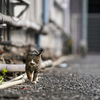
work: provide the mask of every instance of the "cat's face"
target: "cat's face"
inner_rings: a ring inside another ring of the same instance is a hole
[[[30,66],[34,66],[38,65],[40,61],[41,53],[35,52],[37,51],[31,51],[33,52],[29,52],[27,57],[27,61]]]

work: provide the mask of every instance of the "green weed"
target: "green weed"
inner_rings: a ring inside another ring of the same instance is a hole
[[[3,76],[1,74],[0,77],[0,86],[4,80],[4,78],[6,74],[7,70],[5,69],[4,68],[2,72]]]

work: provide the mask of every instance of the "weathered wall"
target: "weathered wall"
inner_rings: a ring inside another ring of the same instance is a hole
[[[20,19],[24,21],[29,21],[34,22],[38,24],[42,25],[42,0],[27,0],[31,2],[31,3],[28,9],[27,8],[27,12],[26,10],[23,15],[22,15]],[[35,40],[35,35],[33,34],[36,34],[32,31],[28,32],[27,33],[25,29],[21,29],[17,30],[15,29],[11,29],[10,33],[11,37],[11,41],[18,42],[24,44],[29,44],[27,43],[35,44],[36,38]],[[14,14],[16,17],[18,15],[20,11],[24,9],[24,7],[23,6],[19,7],[21,6],[16,6],[14,10],[15,13]]]
[[[81,37],[82,31],[82,0],[71,0],[70,4],[71,18],[71,35],[73,39],[74,42],[73,47],[73,53],[78,53],[79,51],[79,45]]]
[[[49,29],[49,31],[48,35],[45,36],[41,35],[40,42],[40,46],[44,48],[48,48],[52,50],[53,51],[55,55],[60,56],[61,56],[62,52],[62,40],[61,36],[62,32],[58,29],[57,28],[56,26],[52,24],[53,25],[49,24],[51,25],[48,25]],[[32,22],[35,22],[39,24],[43,24],[42,16],[43,10],[43,0],[28,0],[32,3],[31,4],[28,10],[23,14],[21,19],[24,20],[28,20]],[[66,17],[64,17],[64,13],[65,14],[67,13],[63,11],[58,7],[54,4],[54,0],[49,0],[49,18],[53,19],[57,24],[66,30],[66,28],[67,26],[68,25],[67,32],[70,28],[69,29],[69,24],[66,24],[65,26],[64,22],[65,24],[69,19],[65,22]],[[32,32],[28,32],[28,33],[23,29],[18,30],[14,29],[16,30],[11,30],[11,41],[18,42],[23,44],[27,44],[30,43],[35,44],[35,41],[36,39],[34,35],[34,31],[32,34]],[[17,9],[17,8],[15,9],[16,15],[18,14],[21,9],[22,8]],[[57,1],[62,3],[62,0],[59,0]],[[65,0],[63,0],[64,3]]]
[[[50,26],[49,24],[50,32],[48,35],[44,36],[42,34],[41,38],[40,42],[41,40],[41,47],[51,49],[51,51],[53,51],[56,56],[61,56],[62,52],[62,43],[61,34],[62,34],[60,30],[58,30],[55,26],[51,24]]]
[[[62,55],[62,40],[61,36],[62,32],[58,29],[57,28],[54,24],[49,24],[48,26],[50,30],[49,34],[45,36],[41,36],[41,41],[40,39],[41,43],[41,47],[46,48],[48,48],[52,50],[55,54],[55,55],[60,56]],[[54,21],[57,25],[63,28],[64,28],[64,13],[62,9],[60,8],[58,7],[60,6],[56,6],[54,2],[56,2],[54,0],[50,0],[49,3],[49,18]],[[62,0],[57,0],[59,4],[61,2],[62,4]]]
[[[65,5],[64,16],[64,21],[63,19],[64,23],[64,29],[68,36],[72,35],[71,34],[70,29],[70,0],[65,0],[66,6]]]
[[[35,38],[34,35],[35,37],[34,33],[30,33],[25,31],[26,30],[11,30],[11,41],[15,43],[22,44],[29,44],[27,43],[35,44]]]

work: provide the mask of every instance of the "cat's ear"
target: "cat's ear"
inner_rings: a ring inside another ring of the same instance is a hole
[[[40,50],[38,55],[41,56],[43,52],[42,48],[41,50]]]
[[[38,56],[41,56],[42,54],[42,52],[39,52]]]

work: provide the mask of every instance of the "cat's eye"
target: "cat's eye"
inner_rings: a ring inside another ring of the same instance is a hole
[[[40,61],[38,60],[34,61],[37,63]]]

